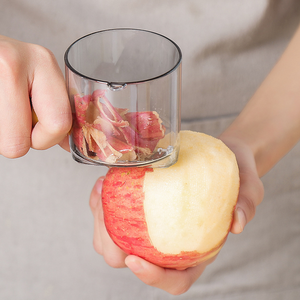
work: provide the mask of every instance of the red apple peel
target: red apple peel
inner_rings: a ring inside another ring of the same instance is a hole
[[[75,110],[72,135],[74,143],[81,153],[86,156],[95,160],[100,160],[112,164],[118,161],[132,161],[137,160],[142,161],[147,159],[152,156],[159,141],[164,137],[166,128],[162,124],[160,117],[155,111],[143,112],[128,112],[128,110],[123,108],[115,108],[106,97],[105,90],[95,90],[92,95],[86,95],[82,97],[79,95],[74,95],[74,102]]]

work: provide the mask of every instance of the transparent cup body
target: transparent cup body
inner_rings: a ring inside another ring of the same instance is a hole
[[[179,47],[171,40],[157,33],[136,29],[111,29],[90,34],[81,38],[73,43],[65,52],[66,80],[73,116],[73,125],[70,137],[70,144],[72,156],[76,161],[87,164],[126,167],[143,166],[150,165],[154,167],[166,167],[174,164],[177,160],[179,149],[180,116],[181,98],[181,62],[182,56]]]

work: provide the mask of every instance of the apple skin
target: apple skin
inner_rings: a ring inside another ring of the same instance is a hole
[[[164,254],[153,247],[148,233],[143,204],[144,195],[143,188],[144,177],[146,172],[152,172],[153,168],[111,168],[108,172],[103,183],[102,200],[104,215],[104,221],[108,232],[113,241],[126,253],[136,255],[161,267],[167,268],[182,269],[195,266],[215,255],[219,252],[226,240],[227,236],[220,243],[218,246],[205,253],[200,253],[196,251],[183,251],[178,254]]]

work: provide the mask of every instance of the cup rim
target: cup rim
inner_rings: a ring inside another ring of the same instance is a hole
[[[167,37],[159,33],[152,31],[144,29],[132,28],[112,28],[110,29],[106,29],[92,32],[81,37],[76,40],[69,46],[65,52],[64,56],[65,66],[74,73],[81,77],[100,83],[105,84],[109,86],[124,86],[126,85],[142,83],[155,80],[163,77],[168,75],[178,68],[182,61],[182,52],[180,48],[174,41]],[[140,31],[150,33],[161,37],[169,41],[174,45],[178,52],[179,57],[178,60],[171,69],[166,72],[156,76],[149,78],[141,80],[135,81],[122,82],[116,81],[108,81],[91,77],[81,73],[72,67],[68,59],[68,55],[72,47],[78,42],[92,35],[97,34],[104,32],[111,31]]]

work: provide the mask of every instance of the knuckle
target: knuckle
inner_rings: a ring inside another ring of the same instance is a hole
[[[53,123],[50,130],[55,134],[62,134],[64,135],[69,132],[70,128],[70,124],[65,120],[63,118],[53,122]]]
[[[11,43],[7,42],[3,43],[1,43],[0,60],[1,74],[4,78],[6,78],[10,80],[16,76],[14,75],[17,75],[21,69],[22,60],[19,52]]]
[[[59,114],[54,118],[52,120],[50,125],[49,123],[45,126],[47,126],[47,130],[51,135],[56,136],[61,136],[65,135],[70,131],[72,123],[70,118],[64,114]]]
[[[32,52],[34,53],[35,57],[39,58],[42,63],[45,64],[56,64],[56,60],[54,54],[48,49],[42,46],[36,44],[32,44]]]

